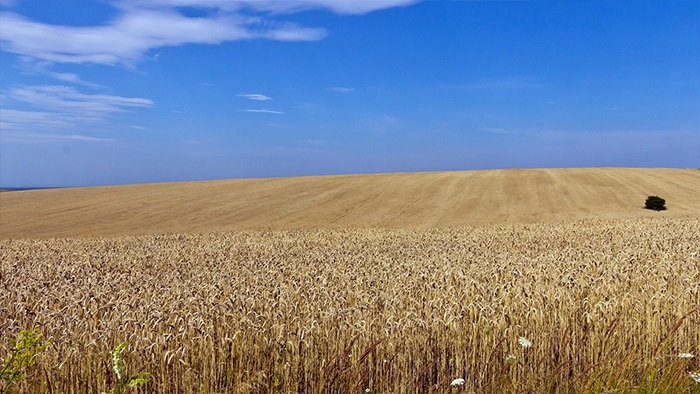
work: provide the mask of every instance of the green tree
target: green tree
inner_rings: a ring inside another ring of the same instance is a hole
[[[658,211],[665,210],[666,208],[665,206],[666,200],[658,196],[649,196],[646,201],[645,203],[645,207],[646,209],[650,209]]]

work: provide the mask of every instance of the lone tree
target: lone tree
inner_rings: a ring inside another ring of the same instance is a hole
[[[665,210],[666,209],[665,204],[666,200],[658,196],[649,196],[646,201],[645,204],[645,208],[648,209],[659,211]]]

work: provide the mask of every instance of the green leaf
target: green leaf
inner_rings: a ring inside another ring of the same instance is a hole
[[[117,376],[118,380],[122,381],[122,361],[120,355],[122,351],[129,343],[125,341],[120,344],[112,351],[113,367],[114,372]]]
[[[128,387],[133,387],[139,384],[144,384],[149,382],[150,373],[146,372],[141,372],[129,377],[129,378],[126,385]]]

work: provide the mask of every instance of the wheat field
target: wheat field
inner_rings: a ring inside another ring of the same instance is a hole
[[[696,173],[679,170],[683,176],[664,180],[670,191],[668,212],[650,212],[635,206],[619,216],[589,212],[581,218],[551,202],[562,196],[542,196],[547,212],[563,211],[559,218],[542,214],[533,223],[527,215],[491,223],[478,222],[452,227],[433,221],[433,226],[310,228],[289,223],[289,228],[196,231],[152,233],[142,226],[136,234],[122,234],[127,228],[112,228],[114,235],[23,237],[20,226],[7,226],[18,233],[0,240],[0,361],[9,351],[7,339],[24,329],[37,328],[51,343],[37,358],[37,368],[14,388],[21,393],[105,393],[116,384],[110,351],[125,340],[129,342],[122,359],[130,372],[149,371],[150,381],[132,391],[152,393],[700,393],[700,321],[700,219],[692,198],[681,200],[684,190],[697,188],[680,181]],[[572,198],[573,204],[613,192],[588,187]],[[29,222],[49,221],[38,207]],[[25,204],[46,198],[37,192],[26,194]],[[72,230],[82,234],[92,228],[87,220]],[[88,206],[94,190],[73,204]],[[480,192],[492,196],[503,193],[493,186]],[[618,189],[618,205],[629,198]],[[20,192],[1,193],[21,197]]]
[[[631,218],[660,216],[643,208],[647,195],[659,195],[667,200],[669,208],[663,217],[696,217],[700,215],[700,169],[602,168],[556,168],[552,169],[520,169],[332,176],[228,180],[6,192],[0,193],[0,238],[32,238],[129,235],[169,233],[254,230],[378,228],[454,228],[463,226],[552,222],[604,218]]]
[[[124,340],[131,342],[124,360],[131,369],[151,371],[152,379],[143,393],[346,393],[359,392],[400,393],[449,393],[451,380],[465,378],[459,392],[478,393],[699,392],[700,388],[688,375],[700,369],[697,358],[678,358],[678,353],[700,354],[700,219],[637,219],[431,230],[311,230],[1,241],[0,331],[4,335],[37,326],[53,343],[39,359],[41,370],[23,383],[22,392],[98,393],[111,386],[109,350]],[[520,336],[532,341],[529,349],[518,344]]]

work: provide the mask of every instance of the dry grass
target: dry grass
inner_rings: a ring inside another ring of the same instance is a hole
[[[700,387],[687,374],[700,369],[698,358],[680,359],[681,351],[700,355],[700,219],[655,217],[625,220],[595,220],[450,229],[395,229],[309,230],[0,241],[0,334],[4,337],[25,328],[37,327],[54,342],[40,358],[40,370],[20,387],[25,392],[97,393],[111,387],[109,350],[126,339],[132,344],[124,354],[125,363],[135,371],[151,371],[153,380],[142,390],[151,393],[359,393],[368,388],[373,393],[449,393],[452,379],[466,378],[460,393],[699,393]],[[517,344],[522,335],[533,342],[529,349]]]
[[[234,180],[67,189],[56,189],[0,193],[0,238],[134,235],[164,233],[259,230],[374,228],[446,228],[479,225],[549,222],[603,218],[659,217],[657,213],[642,209],[648,195],[659,195],[666,199],[669,208],[662,217],[697,217],[700,212],[700,170],[620,168],[574,168],[570,169],[545,169],[472,171]]]

